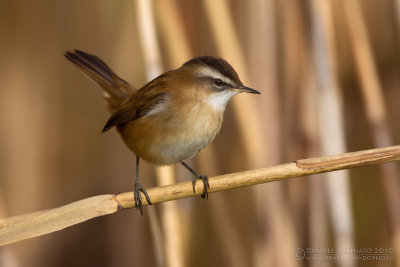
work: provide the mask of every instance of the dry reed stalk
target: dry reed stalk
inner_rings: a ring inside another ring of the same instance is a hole
[[[255,257],[260,260],[260,264],[265,266],[270,259],[265,257],[266,246],[275,248],[273,254],[276,259],[275,264],[280,266],[291,265],[293,266],[297,264],[293,258],[287,256],[285,252],[289,249],[297,247],[293,243],[294,232],[291,222],[290,215],[287,205],[283,202],[275,201],[282,198],[281,184],[275,184],[265,189],[269,192],[263,193],[268,197],[267,204],[264,209],[260,209],[258,215],[261,221],[265,221],[268,217],[273,221],[266,227],[272,227],[272,229],[261,231],[272,233],[274,244],[271,246],[265,243],[271,242],[266,237],[257,239],[254,246],[257,251]],[[235,29],[231,13],[229,12],[230,8],[226,0],[216,1],[208,0],[203,2],[206,10],[206,14],[211,26],[212,33],[215,40],[220,55],[229,61],[235,68],[240,75],[245,84],[249,84],[249,76],[246,68],[247,64],[240,44],[238,35]],[[244,144],[245,156],[253,169],[262,166],[269,157],[266,140],[264,136],[261,122],[263,121],[258,108],[259,104],[257,99],[250,97],[242,96],[240,101],[233,100],[233,104],[235,115],[239,125],[239,129]],[[259,225],[267,225],[260,222]]]
[[[157,8],[160,21],[159,26],[160,24],[161,33],[164,38],[164,41],[169,52],[170,61],[173,67],[177,67],[185,61],[192,57],[189,46],[189,42],[187,38],[184,34],[183,23],[179,21],[180,17],[176,9],[176,5],[172,5],[164,1],[160,1]],[[225,201],[221,197],[212,207],[213,216],[210,217],[216,220],[212,225],[218,228],[216,232],[220,235],[225,244],[224,249],[231,266],[243,266],[245,258],[243,254],[243,250],[237,232],[232,229],[232,227],[225,227],[231,224],[224,205]],[[208,159],[206,164],[208,172],[216,171],[216,166],[209,166],[214,161],[209,159],[214,157],[214,150],[209,148],[208,153],[203,151],[199,157]]]
[[[394,0],[395,4],[396,15],[397,21],[397,29],[400,29],[400,0]],[[398,34],[399,39],[398,41],[399,46],[400,44],[400,34]]]
[[[146,71],[138,35],[139,27],[136,12],[136,1],[128,1],[117,5],[113,2],[108,2],[103,5],[96,5],[97,8],[102,6],[101,18],[95,20],[102,22],[101,27],[96,27],[99,32],[80,37],[71,32],[70,37],[77,46],[104,59],[116,73],[138,88],[146,82]],[[108,265],[116,266],[129,265],[128,262],[134,262],[138,265],[147,265],[151,254],[151,261],[154,266],[161,266],[162,260],[164,260],[162,243],[158,240],[162,238],[158,209],[154,207],[147,207],[143,219],[138,216],[137,212],[133,212],[125,217],[117,219],[118,227],[108,228],[103,223],[90,231],[107,231],[106,241],[98,249],[107,246],[107,253],[100,253],[101,257],[109,260]],[[104,180],[101,187],[109,189],[113,193],[121,191],[132,190],[134,186],[135,176],[135,155],[129,151],[123,143],[116,130],[99,137],[103,144],[101,150],[92,147],[81,148],[87,151],[92,151],[100,157],[92,160],[95,167],[85,166],[95,172],[88,180],[96,183],[86,188],[96,188],[97,181],[95,173],[109,174],[116,178]],[[104,121],[109,116],[101,100],[100,90],[96,88],[90,88],[95,102],[89,106],[96,105],[99,110],[95,113],[99,115],[97,126],[93,124],[88,134],[99,134],[101,125]],[[141,180],[144,186],[155,186],[154,166],[141,162],[140,171]],[[83,83],[79,90],[87,91],[88,81],[78,76]],[[75,29],[82,25],[82,20],[76,20],[75,24],[68,27]],[[65,251],[65,242],[55,240],[51,243],[59,243],[64,246],[59,251]],[[75,235],[71,233],[71,238],[80,239],[79,231]],[[72,260],[67,258],[62,261],[71,263]],[[104,40],[98,45],[98,38]],[[69,75],[64,74],[65,79],[69,79]],[[98,165],[99,161],[107,164]],[[89,265],[96,265],[93,260]],[[56,258],[64,258],[61,256],[53,256]],[[91,15],[88,19],[94,21]],[[86,110],[88,104],[81,111]],[[104,261],[97,258],[97,262]],[[74,188],[75,184],[68,187]],[[100,47],[104,48],[97,52]],[[138,242],[142,245],[137,247]],[[155,220],[151,219],[158,216]],[[91,48],[82,47],[87,46]]]
[[[283,78],[282,77],[283,97],[282,101],[283,107],[283,117],[282,121],[283,129],[282,134],[286,148],[283,152],[287,159],[298,157],[299,145],[300,141],[297,134],[296,127],[298,124],[298,112],[299,108],[298,101],[300,97],[301,91],[300,85],[304,76],[304,65],[310,61],[309,57],[306,57],[308,48],[306,37],[308,33],[303,16],[298,2],[289,0],[279,1],[279,16],[282,26],[282,35],[281,39],[282,55],[281,57]]]
[[[160,28],[160,32],[163,37],[166,47],[169,52],[167,54],[173,68],[177,67],[184,62],[192,57],[189,45],[189,41],[187,37],[184,33],[183,22],[179,20],[181,17],[177,10],[176,1],[173,5],[165,1],[159,1],[157,4],[158,15]],[[225,198],[219,195],[219,199],[212,204],[211,211],[213,215],[209,217],[214,220],[213,225],[216,229],[216,234],[220,236],[220,239],[224,241],[224,251],[229,262],[229,266],[242,266],[246,265],[243,246],[241,244],[237,231],[234,231],[233,227],[227,212]],[[199,154],[198,159],[204,164],[199,164],[207,167],[207,171],[212,173],[217,171],[215,156],[215,150],[211,147]],[[187,218],[183,221],[187,223]]]
[[[207,18],[210,23],[213,37],[217,46],[219,54],[229,62],[236,69],[245,85],[249,85],[249,76],[246,67],[247,66],[239,40],[235,30],[230,12],[230,8],[226,0],[217,1],[207,0],[203,2],[204,4]],[[235,101],[238,99],[233,99],[234,112],[239,124],[239,130],[243,139],[247,151],[246,156],[254,166],[259,167],[263,165],[266,155],[261,126],[259,122],[263,121],[257,109],[258,103],[253,96],[241,96],[240,101]]]
[[[343,153],[347,150],[346,146],[344,126],[343,105],[341,92],[338,83],[336,71],[336,57],[334,28],[331,4],[329,1],[322,1],[314,0],[311,7],[313,43],[313,50],[318,83],[319,122],[320,130],[321,149],[323,154],[332,154]],[[336,247],[354,247],[354,225],[350,191],[349,174],[346,170],[342,172],[332,173],[325,174],[327,178],[325,186],[327,190],[332,222],[332,226],[334,233],[334,242]],[[341,266],[354,266],[355,261],[341,261],[337,263]]]
[[[156,11],[157,17],[159,21],[160,34],[166,46],[167,51],[166,55],[169,57],[169,61],[173,68],[177,68],[184,62],[192,58],[192,54],[189,43],[188,37],[185,33],[183,20],[178,8],[176,1],[156,1]]]
[[[116,195],[102,195],[81,200],[58,208],[22,215],[0,220],[0,246],[54,232],[93,218],[114,213],[120,210],[134,207],[133,191]],[[400,145],[388,147],[354,152],[331,156],[298,160],[294,162],[267,168],[223,175],[208,178],[211,189],[210,193],[270,182],[288,179],[296,177],[346,169],[400,160]],[[201,195],[203,191],[203,183],[197,183],[194,194],[191,180],[172,185],[149,188],[148,192],[153,204]],[[149,205],[144,199],[144,206]]]
[[[165,256],[165,266],[185,266],[184,262],[185,258],[184,257],[182,241],[181,220],[178,208],[176,202],[168,202],[162,204],[160,213],[161,211],[162,224],[164,236],[163,245]],[[174,173],[174,169],[169,166],[163,166],[156,169],[157,178],[159,186],[164,186],[168,185],[170,181],[175,181]]]
[[[224,194],[218,194],[212,197],[213,202],[210,208],[211,216],[209,216],[212,221],[212,225],[215,229],[215,236],[224,244],[221,248],[226,257],[228,264],[228,266],[237,267],[246,266],[250,264],[246,261],[245,248],[239,233],[235,228],[236,224],[229,211],[229,202]],[[218,155],[215,150],[214,146],[210,146],[199,154],[198,159],[200,167],[205,167],[209,173],[216,173],[218,170]]]
[[[364,100],[367,115],[373,135],[374,142],[376,147],[383,147],[393,145],[393,140],[388,123],[388,115],[386,111],[383,90],[378,75],[370,40],[369,42],[367,27],[363,18],[359,0],[342,1],[345,10],[344,14],[347,22],[349,36],[351,41],[351,48],[353,52],[357,69],[356,68],[361,85],[361,90]],[[379,167],[382,174],[382,182],[385,190],[386,204],[388,206],[390,222],[393,233],[393,238],[392,240],[395,251],[400,251],[400,187],[398,166],[393,164],[390,164]],[[400,267],[400,260],[397,256],[396,263]]]
[[[2,170],[1,179],[6,194],[7,206],[16,211],[36,210],[43,200],[42,189],[47,186],[51,188],[54,182],[45,178],[50,178],[53,171],[53,166],[48,166],[49,177],[45,175],[46,164],[45,160],[54,154],[54,147],[48,146],[47,134],[51,131],[51,127],[46,126],[49,121],[55,121],[58,115],[49,110],[49,99],[46,90],[48,86],[45,80],[41,78],[42,72],[50,71],[45,64],[39,68],[33,67],[31,55],[27,55],[29,50],[19,50],[16,44],[7,53],[11,60],[4,64],[6,71],[1,80],[3,84],[0,103],[0,113],[4,114],[0,128],[3,142],[1,152],[5,156],[3,160],[4,165]],[[29,248],[10,248],[8,255],[13,252],[20,265],[25,259],[35,260],[43,247],[43,243]],[[28,9],[24,10],[23,15],[28,21],[32,21],[34,16]],[[30,200],[26,203],[17,197],[21,194]],[[30,42],[26,36],[19,39],[21,43]],[[24,23],[19,19],[16,28]],[[48,82],[57,82],[53,79],[49,78]]]
[[[21,265],[17,259],[15,254],[12,248],[6,247],[2,247],[4,248],[0,248],[0,265],[2,266],[13,267],[17,267],[21,266]]]
[[[137,4],[137,12],[139,31],[139,39],[143,53],[147,77],[147,80],[151,80],[162,73],[162,68],[160,51],[156,34],[154,14],[153,1],[140,0],[136,2]],[[161,263],[165,263],[166,266],[183,266],[180,257],[183,253],[179,250],[182,247],[177,247],[175,248],[168,246],[172,241],[180,238],[179,229],[179,224],[174,225],[170,225],[171,221],[179,222],[178,218],[170,218],[178,214],[176,203],[161,208],[169,210],[167,213],[164,209],[161,213],[161,223],[164,230],[168,229],[168,231],[161,232],[160,224],[152,224],[149,226],[158,228],[151,231],[155,234],[160,233],[164,236],[153,237],[153,245],[158,256],[164,256],[164,259],[158,259],[157,262]],[[173,166],[169,166],[165,168],[156,168],[156,174],[158,185],[172,184],[175,183]],[[164,240],[163,244],[157,243],[160,240]],[[160,249],[165,253],[159,253]],[[149,219],[155,221],[154,217]],[[149,216],[153,214],[150,212]]]
[[[18,260],[12,247],[1,247],[0,250],[0,266],[15,267],[17,267],[21,266]],[[4,205],[3,195],[4,194],[0,193],[0,218],[4,219],[5,217],[6,219],[6,209]],[[1,193],[3,191],[1,190],[0,190]]]
[[[255,46],[251,50],[256,58],[258,55],[259,64],[253,67],[251,73],[258,73],[259,77],[254,79],[264,82],[262,86],[266,94],[261,98],[262,102],[261,110],[263,115],[265,140],[269,154],[265,160],[268,165],[275,165],[282,161],[287,152],[296,151],[299,143],[297,137],[286,133],[293,133],[292,129],[285,128],[284,124],[289,122],[291,127],[296,126],[296,105],[292,105],[284,100],[284,96],[290,96],[295,101],[297,100],[296,93],[292,94],[286,91],[281,96],[279,92],[282,88],[286,89],[291,88],[290,92],[295,92],[299,83],[295,82],[285,87],[278,87],[278,80],[280,68],[281,57],[288,60],[289,64],[283,63],[285,76],[284,81],[288,78],[291,82],[301,75],[296,75],[301,69],[300,64],[304,39],[302,33],[304,29],[298,4],[291,1],[260,1],[253,8],[259,22],[250,27],[260,30],[253,41]],[[295,216],[301,212],[292,212],[294,207],[290,207],[292,203],[285,192],[298,188],[299,183],[279,183],[264,188],[260,187],[255,188],[257,193],[256,203],[259,211],[265,210],[261,215],[259,224],[268,222],[269,228],[263,231],[264,237],[259,239],[259,243],[255,245],[255,258],[256,266],[276,265],[285,266],[295,266],[300,263],[287,256],[287,252],[295,249],[298,245],[300,235],[296,234],[296,226],[301,225],[303,221]],[[278,44],[276,40],[279,36],[277,30],[279,25],[283,26],[281,43]],[[283,112],[286,107],[293,108],[293,112]],[[268,203],[268,208],[263,207],[261,203]],[[288,158],[296,158],[292,153]],[[283,47],[281,52],[276,46]],[[268,53],[268,56],[263,58],[264,53]],[[291,196],[299,196],[299,194],[291,194]],[[291,117],[295,120],[285,120]],[[277,11],[283,12],[276,15]],[[285,114],[290,115],[284,118]],[[303,203],[300,200],[297,204]]]
[[[307,88],[303,87],[307,74],[307,66],[310,62],[308,41],[307,39],[309,34],[302,4],[300,2],[287,0],[288,1],[278,1],[280,24],[282,25],[281,34],[281,42],[280,47],[282,47],[281,62],[283,76],[281,82],[283,91],[281,104],[283,113],[282,120],[282,150],[283,158],[287,160],[299,157],[299,155],[305,155],[307,143],[304,143],[302,128],[307,121],[301,120],[301,113],[305,108],[301,102]],[[287,184],[288,190],[287,196],[292,214],[291,222],[293,222],[295,229],[294,237],[297,244],[306,238],[305,233],[306,223],[305,216],[307,209],[306,205],[309,194],[304,190],[307,190],[307,180],[302,179],[295,182]]]
[[[164,249],[162,245],[164,242],[163,236],[161,230],[160,224],[160,220],[157,214],[155,207],[151,206],[149,206],[146,210],[149,215],[149,217],[150,229],[153,241],[153,248],[155,256],[155,261],[158,267],[159,266],[166,266],[166,257]]]
[[[265,162],[268,166],[279,164],[282,158],[281,147],[281,122],[280,106],[281,100],[279,95],[278,78],[278,57],[277,40],[278,36],[277,31],[277,4],[275,0],[257,0],[251,5],[244,3],[247,7],[246,24],[249,34],[245,37],[247,45],[249,58],[248,62],[250,78],[254,84],[255,88],[262,89],[263,92],[259,99],[261,104],[259,107],[259,113],[263,115],[263,120],[259,122],[263,130],[263,138],[265,147],[268,152]],[[263,186],[254,188],[256,216],[257,224],[262,226],[255,230],[260,232],[259,237],[254,241],[252,259],[255,266],[268,266],[275,265],[278,254],[280,258],[285,251],[282,248],[283,244],[277,243],[283,240],[291,246],[294,232],[290,230],[294,228],[281,222],[293,223],[293,218],[287,218],[287,214],[280,206],[288,204],[284,202],[274,207],[277,199],[281,198],[283,185],[277,184],[272,186]],[[273,225],[265,222],[270,221],[270,218],[276,218]],[[277,214],[281,212],[282,209],[285,213],[281,215]],[[269,203],[266,209],[264,203]],[[259,229],[262,227],[266,229]]]
[[[136,2],[138,25],[139,41],[141,44],[142,54],[144,58],[147,80],[151,80],[153,79],[162,73],[162,60],[161,58],[159,44],[156,32],[155,26],[153,6],[153,1],[139,0]]]
[[[277,78],[277,58],[276,40],[277,36],[276,29],[276,17],[275,0],[256,0],[251,6],[247,4],[247,11],[249,35],[246,37],[249,53],[249,73],[255,88],[263,90],[260,100],[261,103],[259,111],[263,115],[265,123],[259,122],[263,128],[265,146],[268,150],[268,156],[265,160],[266,165],[274,165],[279,163],[281,159],[281,151],[280,146],[281,142],[280,133],[279,103],[281,103],[278,93]],[[260,226],[256,231],[260,231],[259,237],[253,241],[253,252],[251,256],[255,266],[271,266],[275,265],[275,259],[276,251],[280,251],[275,244],[279,237],[278,235],[271,235],[270,232],[275,232],[267,221],[272,217],[278,218],[277,224],[279,225],[280,217],[276,217],[273,209],[265,207],[264,203],[275,203],[274,198],[282,193],[280,188],[261,186],[253,189],[254,193],[256,216],[256,224]],[[279,207],[275,209],[278,211]],[[262,227],[266,229],[259,229]]]
[[[315,248],[320,248],[329,247],[328,226],[328,212],[326,194],[324,186],[324,182],[321,178],[322,175],[316,175],[309,178],[308,207],[300,212],[308,212],[308,224],[305,229],[308,229],[309,236],[303,238],[309,238],[310,242],[310,247]],[[318,105],[316,97],[317,93],[317,87],[314,70],[310,61],[307,65],[307,69],[303,87],[303,92],[300,96],[301,100],[300,106],[302,107],[301,118],[301,122],[306,140],[307,148],[307,156],[314,157],[319,153],[320,149],[318,119]],[[310,261],[310,267],[326,267],[330,265],[329,261]],[[305,53],[309,54],[309,50]]]
[[[184,62],[188,60],[192,57],[188,39],[184,31],[184,24],[178,11],[177,2],[163,1],[157,1],[156,3],[155,9],[161,36],[167,49],[167,54],[172,68],[177,68]],[[161,211],[165,219],[164,228],[164,235],[169,235],[165,240],[164,246],[166,250],[166,255],[168,266],[184,266],[186,261],[185,256],[188,252],[184,250],[188,245],[188,236],[185,230],[189,229],[188,224],[189,218],[183,214],[178,212],[178,208],[176,203],[164,203],[164,210]],[[164,171],[169,174],[168,183],[174,183],[175,181],[174,173],[170,171],[169,167],[162,167],[167,169]],[[161,178],[158,180],[160,181],[159,185],[166,185],[166,182],[161,180]]]
[[[266,159],[267,164],[279,164],[281,157],[280,145],[281,141],[281,130],[280,120],[281,116],[279,108],[281,101],[278,91],[278,63],[277,34],[276,7],[275,0],[255,0],[252,5],[248,5],[248,12],[247,14],[249,26],[249,33],[246,38],[249,51],[249,59],[244,66],[249,66],[250,77],[256,88],[260,89],[263,93],[259,98],[261,104],[259,109],[263,115],[263,121],[268,123],[259,122],[263,128],[264,138],[270,155]]]

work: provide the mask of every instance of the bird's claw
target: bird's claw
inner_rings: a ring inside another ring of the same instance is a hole
[[[134,196],[135,203],[135,207],[140,210],[142,216],[143,214],[143,209],[141,193],[142,191],[145,196],[147,201],[150,205],[152,205],[151,201],[148,195],[146,190],[141,184],[138,180],[135,185]]]
[[[192,181],[193,191],[195,194],[195,187],[197,179],[201,179],[203,183],[204,187],[203,193],[202,193],[201,197],[204,199],[208,199],[208,194],[210,187],[208,180],[208,176],[206,175],[199,175],[193,180]]]

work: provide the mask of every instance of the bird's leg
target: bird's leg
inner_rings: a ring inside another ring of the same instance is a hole
[[[193,188],[194,193],[195,191],[195,187],[197,179],[201,179],[203,181],[204,189],[203,194],[200,196],[204,199],[207,198],[208,200],[208,193],[210,188],[207,175],[200,175],[195,172],[194,169],[193,169],[183,161],[179,162],[196,177],[195,178],[192,182]]]
[[[136,178],[134,194],[135,206],[138,210],[139,208],[142,216],[143,214],[143,210],[141,193],[139,192],[143,192],[147,200],[147,201],[150,205],[152,204],[146,190],[140,182],[139,179],[139,157],[136,157]]]

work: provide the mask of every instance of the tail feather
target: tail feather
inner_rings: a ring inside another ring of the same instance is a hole
[[[97,57],[95,56],[79,50],[74,50],[74,52],[67,51],[64,55],[71,62],[81,71],[104,90],[104,97],[108,105],[109,110],[113,112],[119,108],[123,103],[125,103],[136,90],[134,87],[124,80],[117,76],[107,64]]]

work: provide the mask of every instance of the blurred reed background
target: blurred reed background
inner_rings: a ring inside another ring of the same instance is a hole
[[[273,0],[233,1],[221,0],[53,1],[49,0],[29,1],[2,0],[0,4],[0,82],[0,217],[7,217],[55,207],[94,195],[132,191],[134,182],[135,157],[123,144],[115,131],[105,134],[99,133],[109,116],[102,101],[100,90],[63,58],[64,51],[76,48],[98,55],[126,80],[139,87],[151,78],[196,56],[211,55],[224,57],[234,66],[245,84],[262,92],[260,96],[240,95],[228,106],[223,127],[213,143],[190,161],[199,171],[210,176],[275,165],[303,158],[360,150],[400,143],[400,31],[400,2],[396,0],[311,0],[307,1]],[[399,163],[394,163],[295,179],[210,195],[209,201],[193,198],[145,208],[145,217],[134,209],[92,220],[59,232],[0,248],[0,266],[330,266],[400,266],[400,208]],[[298,260],[295,248],[386,248],[395,256],[387,260]],[[191,174],[179,166],[156,169],[144,162],[141,166],[141,179],[147,187],[191,179]]]

